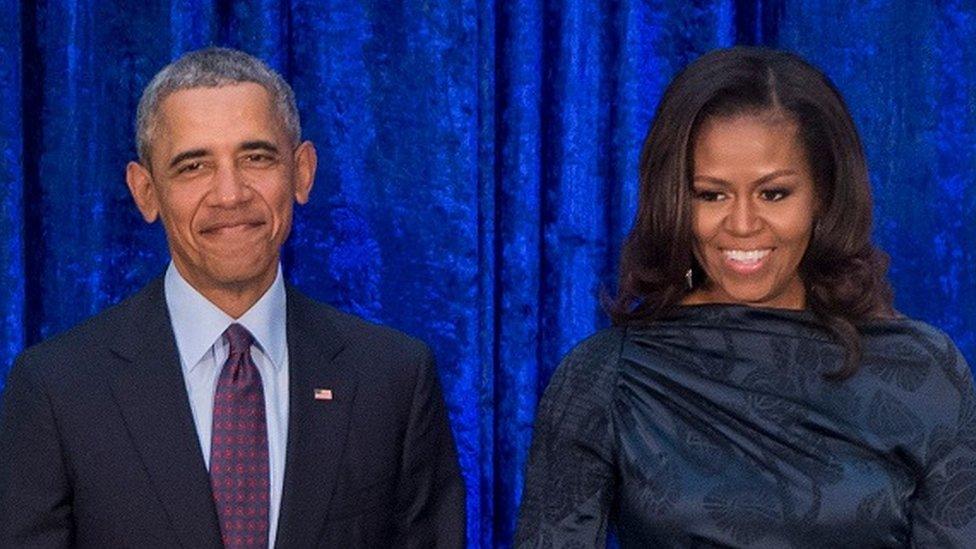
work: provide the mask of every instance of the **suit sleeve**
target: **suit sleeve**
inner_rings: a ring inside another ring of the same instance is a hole
[[[22,355],[17,360],[7,380],[0,417],[0,547],[22,547],[53,548],[68,547],[73,544],[72,496],[59,437],[57,423],[49,398],[36,374],[36,368],[31,369]]]
[[[943,368],[947,390],[930,395],[927,406],[940,412],[944,421],[932,433],[927,451],[927,462],[911,504],[912,537],[911,548],[972,548],[976,542],[976,398],[970,369],[956,347],[946,338],[951,363]]]
[[[397,499],[398,547],[417,547],[460,548],[465,546],[465,493],[452,434],[432,355],[429,348],[425,347],[414,388],[409,421],[405,437]]]
[[[518,549],[564,547],[602,547],[606,545],[609,510],[616,490],[615,479],[616,454],[614,428],[611,414],[622,335],[617,330],[605,330],[581,343],[565,357],[552,378],[539,404],[527,468],[525,486],[520,510],[515,544]]]

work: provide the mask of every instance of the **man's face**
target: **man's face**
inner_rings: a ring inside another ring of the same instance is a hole
[[[149,223],[161,216],[174,263],[185,279],[205,296],[215,291],[245,292],[252,290],[263,292],[275,278],[280,249],[291,228],[293,202],[306,203],[314,177],[316,151],[308,141],[294,150],[273,109],[270,94],[259,84],[244,83],[215,88],[194,88],[175,92],[163,99],[151,145],[151,170],[131,162],[126,176],[140,212]]]

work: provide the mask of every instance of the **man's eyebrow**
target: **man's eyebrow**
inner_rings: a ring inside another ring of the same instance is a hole
[[[186,160],[203,157],[209,153],[204,149],[192,149],[178,154],[170,161],[169,168],[174,168],[180,163]]]
[[[247,141],[241,144],[238,150],[244,151],[263,150],[272,153],[277,154],[281,151],[273,143],[263,140],[256,140],[254,141]]]
[[[262,150],[279,155],[279,149],[273,143],[263,140],[245,141],[240,145],[239,150],[246,151]],[[199,158],[206,156],[210,153],[205,149],[192,149],[178,154],[169,162],[169,168],[173,168],[185,160]]]

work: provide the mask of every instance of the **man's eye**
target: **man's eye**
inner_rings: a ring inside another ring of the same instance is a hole
[[[268,164],[273,163],[275,159],[271,156],[267,154],[259,153],[254,153],[244,156],[245,161],[251,164]]]
[[[724,194],[718,191],[702,190],[694,190],[694,198],[698,200],[709,202],[715,202],[721,200],[725,198]]]
[[[198,161],[184,164],[179,167],[177,171],[180,174],[191,173],[196,172],[201,170],[203,166],[203,162]]]
[[[786,189],[771,189],[767,190],[761,191],[760,195],[763,200],[774,202],[779,201],[785,198],[790,195],[790,191]]]

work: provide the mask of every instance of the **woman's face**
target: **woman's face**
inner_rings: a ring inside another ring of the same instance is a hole
[[[782,116],[749,114],[704,121],[693,148],[693,228],[696,258],[705,271],[708,281],[688,295],[684,303],[732,303],[780,308],[801,309],[805,307],[805,291],[798,269],[809,242],[817,203],[811,171],[794,122]]]

